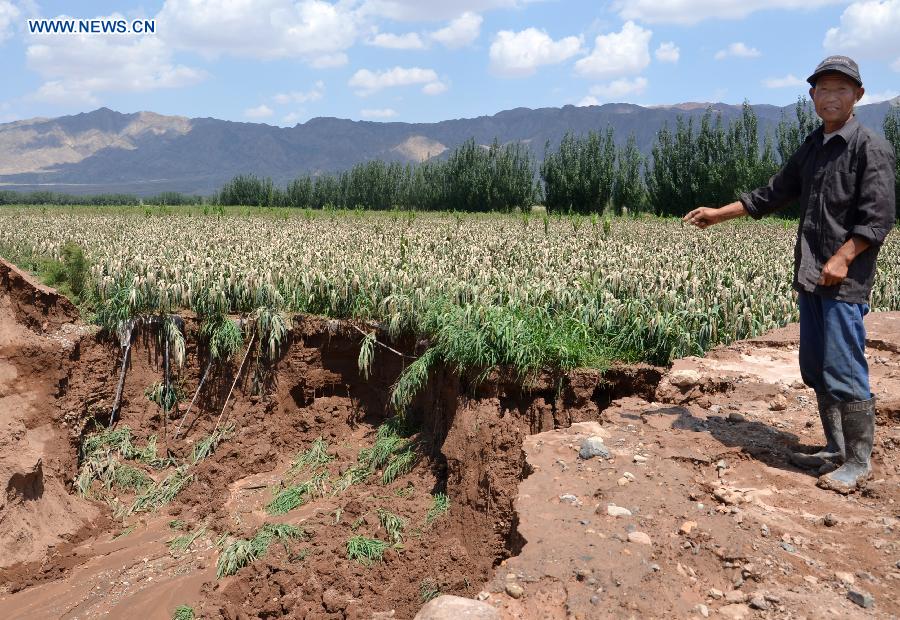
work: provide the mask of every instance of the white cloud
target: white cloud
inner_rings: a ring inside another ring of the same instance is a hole
[[[592,86],[589,91],[591,100],[598,101],[610,101],[621,102],[633,95],[639,95],[644,93],[648,85],[648,80],[641,76],[631,79],[624,78],[615,80],[606,84]]]
[[[30,95],[30,99],[61,103],[83,102],[92,104],[98,101],[97,94],[104,92],[145,92],[159,89],[184,87],[198,83],[206,77],[205,72],[182,65],[174,64],[171,50],[161,39],[152,36],[126,37],[119,35],[85,34],[30,34],[26,54],[27,66],[45,79],[44,85]],[[120,14],[112,14],[109,19],[122,19]]]
[[[600,101],[595,97],[590,95],[583,98],[576,104],[574,104],[578,107],[583,107],[600,105]]]
[[[244,111],[244,116],[255,119],[268,118],[274,115],[274,111],[265,104],[262,104],[258,106]]]
[[[762,54],[755,48],[749,47],[742,42],[736,42],[731,44],[726,48],[718,51],[715,55],[715,60],[721,60],[729,57],[748,58],[758,57]]]
[[[372,38],[368,43],[373,46],[391,49],[408,50],[424,49],[425,45],[419,34],[414,32],[400,35],[389,33],[379,33]]]
[[[273,101],[280,105],[285,105],[291,103],[303,103],[320,100],[324,95],[325,86],[324,82],[320,80],[315,83],[313,88],[308,91],[295,91],[287,93],[281,93],[277,94],[273,97]]]
[[[865,58],[893,60],[892,69],[900,71],[900,0],[869,0],[852,3],[845,9],[840,18],[840,26],[828,29],[823,44],[828,51],[857,56],[857,60]],[[864,66],[861,71],[865,77]]]
[[[416,67],[406,68],[398,66],[388,70],[375,72],[365,69],[358,70],[348,81],[349,86],[357,88],[356,95],[365,96],[386,88],[419,84],[425,84],[423,91],[427,94],[437,94],[432,91],[438,88],[437,84],[442,84],[434,70]],[[425,92],[428,88],[433,92]]]
[[[342,53],[326,54],[313,57],[310,61],[310,65],[312,68],[321,69],[334,68],[343,66],[347,64],[349,60],[347,54],[340,52]]]
[[[662,42],[655,51],[655,56],[658,61],[674,63],[678,62],[680,55],[680,50],[678,46],[676,46],[674,42]]]
[[[365,109],[361,110],[361,116],[365,118],[389,118],[396,117],[398,114],[396,110],[389,108],[382,109]]]
[[[503,31],[497,33],[490,47],[489,54],[492,69],[496,74],[509,77],[527,76],[533,74],[540,66],[560,63],[582,51],[582,41],[580,37],[571,36],[555,41],[545,32],[532,27],[519,32]]]
[[[306,116],[300,112],[292,112],[282,117],[282,124],[288,126],[294,126],[299,122]]]
[[[877,93],[872,93],[866,92],[861,100],[860,99],[859,105],[863,105],[882,102],[890,100],[896,97],[900,96],[900,92],[893,90],[888,90]]]
[[[355,43],[358,33],[358,20],[350,5],[340,2],[335,4],[319,0],[167,0],[157,17],[157,30],[168,43],[180,49],[190,49],[211,58],[227,55],[263,59],[286,58],[298,58],[306,60],[317,67],[332,67],[347,63],[343,52]]]
[[[764,79],[762,82],[765,87],[773,89],[779,88],[798,87],[804,87],[809,85],[805,81],[790,73],[783,77],[769,78]]]
[[[825,5],[842,4],[847,0],[618,0],[615,4],[620,15],[623,19],[644,21],[650,23],[663,23],[694,24],[707,19],[741,19],[757,11],[763,10],[782,9],[811,10]]]
[[[432,96],[440,94],[446,91],[448,87],[446,83],[439,81],[426,84],[422,89],[422,91],[424,94]]]
[[[637,74],[650,64],[649,43],[653,33],[628,20],[623,26],[621,31],[596,36],[593,52],[575,63],[575,69],[578,74],[584,77],[598,79],[611,78]]]
[[[533,0],[455,0],[451,3],[444,0],[365,0],[360,9],[360,14],[378,16],[401,21],[427,21],[446,20],[465,12],[482,12],[493,9],[504,8],[513,8]]]
[[[4,0],[0,0],[0,43],[12,36],[13,29],[13,25],[17,20],[21,13],[19,9],[15,5],[8,1]]]
[[[459,48],[473,43],[478,37],[480,33],[480,28],[483,20],[481,16],[472,12],[466,12],[454,19],[445,27],[431,33],[430,38],[444,45],[449,48]]]

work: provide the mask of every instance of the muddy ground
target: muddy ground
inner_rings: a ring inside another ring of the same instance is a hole
[[[787,448],[821,441],[813,394],[798,381],[796,326],[675,363],[674,368],[627,367],[532,378],[527,384],[500,371],[479,384],[445,371],[437,372],[412,408],[420,457],[412,471],[385,485],[378,474],[341,492],[334,488],[284,515],[272,516],[264,509],[285,482],[293,459],[321,436],[332,459],[325,467],[332,481],[351,468],[389,414],[390,386],[423,343],[393,343],[394,352],[378,346],[369,379],[361,377],[357,362],[363,332],[375,327],[295,317],[288,344],[275,365],[245,368],[224,414],[235,430],[211,456],[190,467],[192,482],[158,511],[115,516],[109,503],[129,504],[134,495],[118,491],[114,500],[95,485],[95,499],[83,499],[73,490],[82,439],[109,413],[119,375],[120,347],[76,320],[72,305],[8,266],[0,264],[0,479],[8,490],[0,500],[0,616],[5,618],[170,617],[178,605],[191,605],[200,618],[412,618],[426,599],[439,592],[487,600],[503,618],[890,617],[900,616],[900,538],[898,534],[900,464],[900,314],[872,314],[868,319],[873,387],[880,398],[874,475],[864,491],[846,498],[815,488],[815,477],[788,464]],[[130,357],[119,427],[129,426],[140,446],[155,434],[180,464],[214,427],[240,361],[214,370],[180,439],[172,438],[187,406],[184,402],[167,422],[143,392],[162,377],[162,354],[151,328],[138,334]],[[307,537],[272,545],[267,553],[232,576],[215,578],[222,541],[251,537],[265,522],[302,526]],[[347,559],[346,542],[356,534],[387,540],[378,511],[390,511],[408,522],[401,541],[369,566]],[[205,352],[196,350],[196,324],[186,317],[187,364],[177,375],[190,399],[205,364]],[[602,437],[610,456],[579,460],[578,449],[587,436]],[[450,498],[448,513],[428,519],[435,493]],[[168,541],[189,532],[201,532],[186,550],[169,549]],[[173,470],[143,467],[156,481]]]

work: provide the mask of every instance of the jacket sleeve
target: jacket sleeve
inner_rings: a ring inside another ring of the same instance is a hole
[[[800,161],[806,149],[805,143],[794,153],[785,166],[770,178],[768,185],[740,195],[739,199],[750,216],[755,219],[759,219],[778,210],[800,198],[802,189],[802,178],[800,172]]]
[[[861,237],[875,247],[882,244],[886,236],[894,226],[896,214],[895,179],[895,155],[890,144],[874,144],[870,142],[865,150],[860,154],[859,169],[860,176],[858,180],[859,194],[857,205],[857,216],[849,235]]]

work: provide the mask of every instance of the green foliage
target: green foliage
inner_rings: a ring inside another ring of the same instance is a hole
[[[187,473],[187,465],[182,465],[159,482],[154,484],[137,496],[129,509],[130,513],[153,511],[170,502],[184,488],[193,480],[193,475]]]
[[[324,496],[329,477],[327,470],[314,475],[311,479],[294,486],[289,486],[279,491],[266,507],[267,512],[272,515],[283,515],[313,498]]]
[[[375,333],[371,332],[366,334],[361,344],[358,359],[358,365],[360,373],[364,380],[368,380],[370,375],[372,362],[374,355]]]
[[[176,608],[173,614],[172,620],[194,620],[195,616],[194,610],[192,607],[185,605],[181,605]]]
[[[745,102],[740,117],[725,128],[719,115],[713,119],[713,109],[707,109],[700,122],[700,127],[695,132],[693,120],[678,117],[674,134],[666,125],[659,131],[652,152],[652,167],[648,167],[647,175],[648,197],[654,212],[660,215],[680,216],[698,205],[717,206],[735,200],[739,194],[763,184],[777,169],[771,141],[767,136],[762,153],[759,147],[758,120],[750,105]]]
[[[54,287],[77,303],[85,301],[89,293],[90,264],[85,257],[83,249],[73,241],[68,241],[61,247],[59,259],[44,259],[39,269],[39,276],[44,283]]]
[[[287,473],[288,476],[294,476],[308,469],[314,471],[326,465],[335,458],[328,454],[328,444],[321,436],[313,441],[308,450],[300,454],[296,457]]]
[[[444,493],[438,493],[432,496],[432,504],[427,513],[426,518],[426,525],[430,525],[438,518],[444,515],[449,510],[450,502],[449,497]]]
[[[278,540],[283,541],[306,538],[305,530],[288,524],[265,524],[250,540],[236,539],[222,549],[217,562],[217,578],[234,574],[243,567],[248,565],[266,553],[273,541]]]
[[[191,460],[191,464],[196,464],[211,455],[222,442],[231,436],[234,431],[234,425],[230,424],[225,427],[218,429],[195,444],[192,449]]]
[[[153,479],[144,471],[135,467],[125,464],[120,464],[114,468],[112,480],[112,485],[124,490],[141,493],[153,484]]]
[[[616,214],[621,215],[625,209],[633,213],[642,211],[646,208],[647,192],[643,177],[644,158],[638,149],[634,135],[630,135],[624,148],[618,149],[616,157],[616,164],[612,194],[612,204]],[[607,220],[603,220],[605,226]]]
[[[376,561],[381,561],[385,550],[390,546],[388,542],[362,536],[355,536],[347,540],[346,546],[348,559],[356,561],[361,564],[366,566],[370,565]]]
[[[424,604],[436,598],[441,595],[439,588],[435,580],[431,578],[425,578],[420,583],[420,601]]]
[[[555,152],[550,152],[550,142],[545,145],[545,157],[540,170],[545,186],[545,205],[549,211],[584,213],[598,213],[604,210],[612,197],[616,174],[615,164],[616,152],[612,128],[608,127],[605,133],[589,132],[587,136],[579,137],[569,133],[564,136]]]
[[[379,508],[377,512],[381,527],[385,529],[392,544],[397,545],[401,543],[403,532],[408,523],[405,519],[393,513]]]
[[[176,553],[182,553],[188,550],[199,537],[206,533],[207,529],[206,524],[199,525],[199,527],[192,531],[170,539],[167,543],[171,552]]]

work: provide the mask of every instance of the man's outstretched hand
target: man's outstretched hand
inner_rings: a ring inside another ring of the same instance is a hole
[[[721,221],[720,216],[720,210],[715,208],[705,207],[701,207],[693,210],[683,217],[683,221],[687,222],[701,229],[704,229]]]

